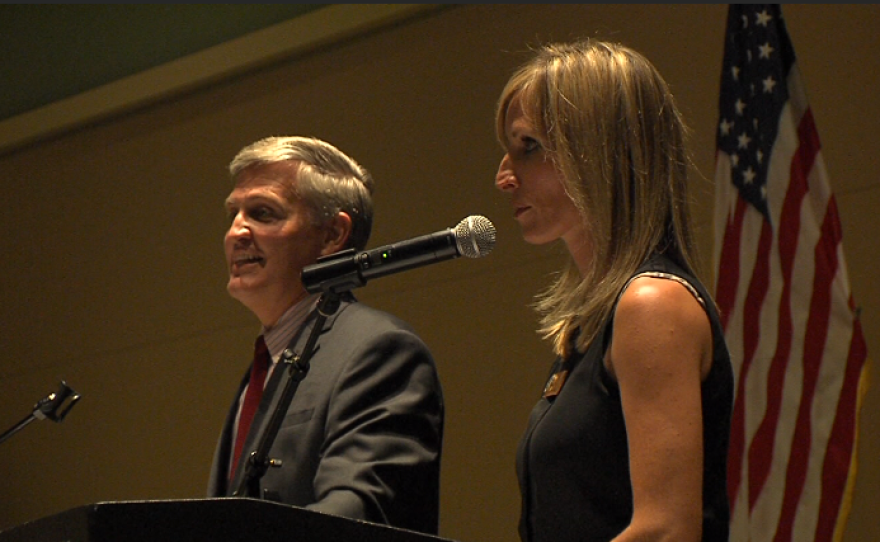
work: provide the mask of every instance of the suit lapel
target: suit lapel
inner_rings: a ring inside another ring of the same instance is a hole
[[[242,455],[242,462],[244,462],[251,452],[255,451],[259,440],[265,432],[272,414],[278,407],[283,388],[290,379],[290,369],[285,362],[280,362],[273,370],[265,389],[260,404],[252,422],[250,431],[245,443]],[[289,344],[288,349],[299,355],[304,348],[315,322],[314,317],[310,316],[306,323],[297,333]],[[319,338],[315,345],[312,360],[321,348],[320,336],[325,335],[333,326],[338,316],[352,303],[353,299],[344,299],[337,310],[325,319]],[[239,468],[228,492],[229,494],[237,488],[246,469]]]

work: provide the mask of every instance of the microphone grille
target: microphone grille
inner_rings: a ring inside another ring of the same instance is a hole
[[[467,217],[457,224],[453,231],[459,253],[463,256],[471,258],[476,258],[483,257],[489,254],[494,247],[496,238],[496,229],[490,220],[483,216],[477,215],[472,215]]]

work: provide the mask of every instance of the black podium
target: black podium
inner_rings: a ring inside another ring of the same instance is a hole
[[[413,531],[331,515],[272,502],[249,498],[212,498],[214,499],[123,501],[90,504],[22,524],[0,533],[0,542],[346,542],[455,542],[450,540]]]

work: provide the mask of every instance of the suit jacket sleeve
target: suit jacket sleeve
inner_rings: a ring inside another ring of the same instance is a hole
[[[423,342],[409,330],[393,329],[365,337],[352,354],[352,363],[346,364],[331,394],[326,422],[326,438],[314,482],[316,501],[310,508],[351,517],[356,517],[432,533],[437,533],[439,505],[439,464],[442,434],[443,408],[439,383],[431,356]]]

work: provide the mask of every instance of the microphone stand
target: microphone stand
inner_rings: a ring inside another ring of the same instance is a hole
[[[321,332],[326,318],[335,313],[340,304],[340,294],[334,290],[329,289],[324,291],[318,302],[316,318],[304,348],[302,355],[297,355],[288,348],[282,354],[280,361],[286,364],[290,376],[284,387],[278,403],[258,442],[256,450],[250,453],[245,464],[245,470],[237,488],[231,496],[259,498],[259,482],[270,466],[281,467],[281,460],[270,459],[268,455],[286,413],[298,388],[300,381],[306,377],[310,367],[309,363],[314,351],[318,336]]]
[[[50,419],[56,422],[61,422],[76,402],[80,399],[80,395],[73,390],[62,380],[58,393],[51,393],[47,396],[36,403],[31,414],[30,414],[0,436],[0,444],[32,422],[36,419]],[[65,408],[59,412],[59,410],[68,399],[70,399]]]

